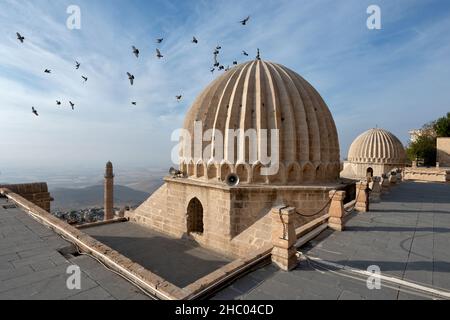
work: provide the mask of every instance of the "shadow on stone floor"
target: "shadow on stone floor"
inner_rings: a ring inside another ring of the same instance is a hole
[[[193,242],[181,241],[176,241],[162,237],[155,236],[150,238],[146,238],[115,236],[107,236],[95,235],[94,238],[110,247],[154,273],[175,285],[182,288],[223,266],[230,261],[204,252],[198,245]]]
[[[347,226],[346,229],[347,232],[367,232],[371,231],[380,232],[415,232],[413,231],[419,232],[442,233],[449,233],[450,235],[450,228],[444,228],[438,227],[434,228],[430,227],[399,227],[377,226],[369,227],[357,226]]]

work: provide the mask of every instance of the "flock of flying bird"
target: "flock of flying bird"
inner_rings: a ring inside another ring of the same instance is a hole
[[[212,74],[216,69],[220,71],[222,70],[227,71],[231,68],[228,65],[226,69],[217,59],[220,53],[221,47],[219,44],[215,49],[213,53],[213,59],[214,63],[210,70]],[[135,76],[129,72],[127,72],[128,79],[131,86],[134,86]],[[133,45],[132,48],[132,52],[138,59],[141,51]],[[250,15],[243,20],[238,22],[244,26],[246,26],[250,19]],[[16,32],[17,38],[23,45],[25,38],[18,32]],[[156,52],[156,57],[159,59],[165,58],[157,47]],[[197,44],[200,42],[194,35],[191,41],[193,44]],[[75,60],[75,69],[79,70],[81,65],[82,64]],[[35,116],[39,116],[39,113],[33,105],[32,112]],[[164,38],[159,38],[155,40],[157,44],[161,44],[164,40]],[[73,111],[76,105],[71,101],[68,103]],[[181,101],[183,95],[178,95],[174,97],[178,100],[176,101]],[[88,77],[82,75],[81,77],[85,83],[88,81]],[[52,73],[51,69],[45,69],[44,73],[48,74]],[[56,105],[61,107],[62,102],[56,99]],[[246,51],[242,51],[242,55],[249,56],[249,55]],[[130,103],[135,106],[138,104],[135,100]],[[239,63],[235,60],[232,65],[236,65]],[[259,55],[259,49],[258,51],[258,57]]]

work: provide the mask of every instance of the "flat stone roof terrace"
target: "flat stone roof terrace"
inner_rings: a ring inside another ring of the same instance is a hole
[[[182,288],[207,275],[232,261],[232,260],[218,254],[210,250],[201,247],[193,241],[186,239],[175,239],[146,227],[137,224],[132,222],[125,222],[99,226],[83,229],[84,232],[161,277],[175,285]]]
[[[389,300],[418,299],[440,299],[445,298],[434,289],[450,297],[450,184],[422,183],[404,182],[392,189],[390,194],[383,196],[381,203],[371,205],[371,212],[357,215],[353,214],[348,221],[344,232],[325,231],[300,251],[311,259],[301,261],[295,270],[289,273],[280,271],[271,265],[258,270],[242,278],[216,295],[214,299],[280,299],[284,300],[311,299],[343,300],[348,299],[385,299]],[[381,290],[367,288],[367,276],[363,276],[357,271],[367,271],[368,266],[378,265],[383,276],[395,278],[404,282],[381,281]],[[427,291],[417,290],[416,285],[428,287]]]

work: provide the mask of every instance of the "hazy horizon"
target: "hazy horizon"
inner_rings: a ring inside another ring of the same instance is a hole
[[[219,73],[211,74],[212,51],[219,43],[222,47],[220,58],[226,66],[236,59],[241,62],[254,58],[259,47],[263,59],[283,64],[305,77],[321,94],[333,114],[339,133],[342,160],[346,157],[349,145],[362,132],[377,126],[393,132],[405,145],[408,141],[408,131],[444,115],[449,110],[450,92],[447,87],[450,79],[450,3],[442,0],[358,1],[222,1],[218,2],[196,1],[77,1],[81,11],[81,30],[69,30],[66,26],[68,1],[21,1],[5,0],[0,3],[0,122],[2,138],[0,142],[0,181],[17,174],[30,178],[38,178],[46,174],[74,176],[85,173],[102,176],[105,163],[111,159],[118,171],[156,168],[163,171],[174,165],[171,161],[171,150],[178,143],[170,141],[172,132],[182,126],[185,113],[196,97]],[[367,30],[367,7],[372,4],[380,6],[382,14],[382,30]],[[135,85],[131,87],[125,74],[129,71],[136,75]],[[245,28],[237,22],[248,15],[252,17]],[[131,49],[132,44],[142,51],[138,60]],[[16,40],[16,31],[25,36],[24,45]],[[157,46],[165,57],[159,60],[154,56]],[[40,116],[36,118],[31,112],[32,105],[38,109]],[[77,104],[73,112],[67,104],[69,99]],[[194,35],[200,40],[196,46],[190,42]],[[160,46],[154,42],[159,36],[165,39]],[[79,70],[75,70],[75,60],[82,62]],[[174,98],[177,94],[184,95],[180,103]],[[242,49],[251,54],[248,58],[241,55]],[[57,108],[55,100],[62,100],[63,106]],[[49,76],[43,72],[47,67],[53,71]],[[89,76],[89,80],[84,84],[81,75]],[[138,101],[137,106],[131,106],[131,101]]]

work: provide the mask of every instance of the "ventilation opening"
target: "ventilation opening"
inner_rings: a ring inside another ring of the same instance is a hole
[[[7,210],[8,209],[14,209],[18,207],[14,204],[9,204],[7,205],[3,205],[2,208]]]
[[[197,233],[201,234],[204,232],[203,215],[203,207],[200,201],[196,198],[195,198],[190,201],[190,202],[188,206],[187,213],[187,230],[188,234],[193,233]]]
[[[80,256],[80,254],[77,249],[74,245],[68,245],[68,246],[61,248],[57,250],[62,256],[68,260],[72,259],[76,257]]]

